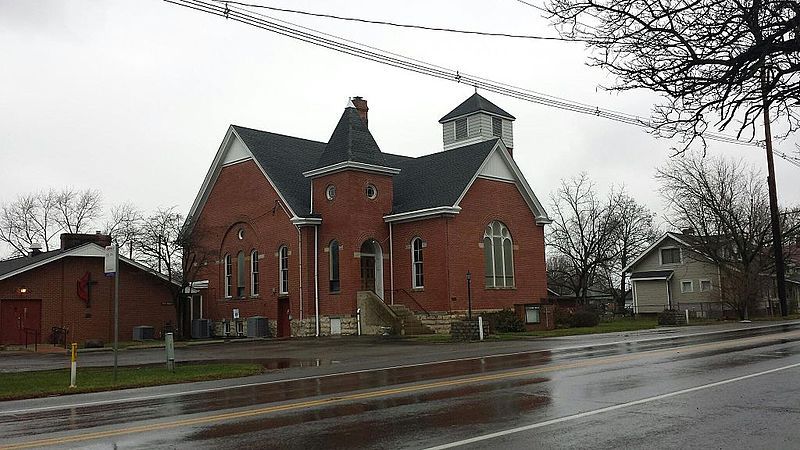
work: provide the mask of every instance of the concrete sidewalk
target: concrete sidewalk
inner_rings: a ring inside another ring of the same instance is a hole
[[[727,323],[700,326],[678,327],[660,327],[655,329],[601,334],[501,341],[431,343],[419,342],[406,337],[348,336],[270,340],[248,340],[207,343],[203,345],[188,345],[176,348],[176,363],[220,361],[253,362],[263,365],[268,371],[279,370],[295,374],[306,372],[309,367],[338,371],[364,367],[387,367],[400,364],[414,364],[438,360],[480,356],[492,354],[563,349],[656,339],[668,339],[690,335],[769,327],[777,329],[788,325],[800,327],[800,321],[779,322]],[[64,368],[69,366],[69,358],[66,352],[38,354],[23,352],[0,352],[0,373]],[[165,363],[166,357],[164,349],[160,347],[139,349],[127,348],[118,352],[119,365],[124,366]],[[78,359],[78,367],[113,365],[113,353],[109,351],[80,353]]]

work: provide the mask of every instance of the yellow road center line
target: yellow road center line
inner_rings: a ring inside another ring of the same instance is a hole
[[[550,366],[524,369],[505,372],[467,377],[346,395],[265,407],[253,410],[225,413],[148,425],[143,425],[111,430],[85,433],[72,436],[43,439],[0,447],[7,450],[57,445],[144,432],[150,432],[194,425],[207,424],[268,414],[342,403],[350,401],[370,399],[400,394],[417,392],[439,388],[459,386],[478,382],[495,381],[529,375],[629,361],[646,357],[674,353],[690,354],[712,349],[783,339],[800,336],[800,330],[776,335],[768,335],[744,339],[641,352],[630,354],[588,359],[580,361]]]

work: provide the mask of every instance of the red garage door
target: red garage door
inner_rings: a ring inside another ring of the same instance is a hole
[[[34,332],[41,337],[41,302],[38,300],[0,300],[0,343],[5,344],[16,344],[20,345],[25,344],[26,332],[29,336],[28,338],[30,344],[34,339]]]

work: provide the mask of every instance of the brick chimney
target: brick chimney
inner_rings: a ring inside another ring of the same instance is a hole
[[[111,245],[111,236],[102,234],[99,230],[94,234],[86,234],[64,233],[60,235],[61,246],[61,250],[66,250],[72,248],[91,242],[103,247]]]
[[[363,122],[368,128],[368,110],[367,101],[359,96],[355,96],[351,100]]]

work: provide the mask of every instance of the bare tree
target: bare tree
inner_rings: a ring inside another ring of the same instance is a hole
[[[560,277],[582,303],[586,304],[589,289],[597,280],[598,271],[609,264],[617,257],[618,251],[614,244],[619,224],[617,220],[612,199],[602,200],[595,194],[594,186],[586,174],[582,173],[577,177],[562,181],[560,186],[551,196],[552,205],[551,209],[553,221],[549,228],[547,243],[559,257],[563,258],[560,270],[563,272]]]
[[[55,211],[55,220],[60,226],[62,231],[68,233],[84,233],[90,230],[90,226],[94,225],[94,221],[98,219],[102,213],[102,196],[99,191],[90,189],[80,191],[71,187],[67,187],[58,192],[50,191],[54,199],[53,207]]]
[[[34,244],[41,245],[45,251],[51,250],[55,237],[62,230],[55,217],[55,192],[52,190],[36,193],[20,195],[17,199],[7,204],[0,206],[0,241],[4,242],[12,248],[12,256],[24,256]]]
[[[57,247],[56,237],[62,232],[75,233],[86,232],[100,215],[102,206],[100,192],[88,189],[81,192],[71,188],[66,188],[60,191],[53,189],[18,196],[16,200],[0,206],[0,240],[11,247],[13,256],[21,256],[26,254],[33,244],[40,244],[46,252]]]
[[[135,259],[135,252],[142,239],[144,220],[144,216],[141,210],[131,203],[126,203],[112,207],[110,212],[110,216],[106,222],[105,227],[105,233],[111,236],[117,244],[121,252],[128,255],[129,259]]]
[[[547,8],[556,27],[562,36],[583,39],[595,52],[588,60],[590,65],[601,67],[616,76],[617,83],[605,88],[622,91],[644,88],[662,95],[664,101],[654,109],[653,124],[657,135],[681,138],[685,149],[698,140],[705,146],[704,134],[711,127],[721,131],[733,125],[738,135],[754,140],[759,120],[768,108],[772,119],[781,123],[787,134],[800,128],[800,117],[797,100],[800,96],[800,3],[793,0],[724,0],[687,2],[678,0],[551,0]]]
[[[191,235],[186,235],[184,231],[187,225],[183,215],[177,212],[175,207],[159,209],[143,221],[141,228],[137,252],[141,256],[142,262],[165,276],[170,282],[178,323],[176,329],[179,336],[183,334],[183,321],[186,291],[190,283],[201,269],[213,258],[214,252],[201,246],[193,237],[202,235],[202,231],[195,230]]]
[[[672,226],[680,229],[689,228],[696,232],[689,240],[693,255],[701,260],[714,262],[720,269],[722,281],[720,293],[722,300],[735,309],[743,319],[773,283],[772,278],[764,275],[775,272],[775,261],[770,252],[772,238],[768,195],[762,173],[742,162],[716,157],[705,158],[699,153],[690,153],[683,157],[671,160],[657,171],[656,177],[661,184],[660,193],[668,203],[669,213],[667,219]],[[796,226],[789,226],[783,237],[788,240],[796,239]]]
[[[755,139],[762,120],[766,150],[773,252],[776,263],[777,290],[783,316],[787,314],[781,230],[772,149],[772,123],[779,125],[779,136],[785,137],[800,129],[800,33],[800,3],[795,0],[716,0],[687,2],[679,0],[551,0],[547,8],[556,27],[563,36],[586,40],[595,53],[590,59],[590,65],[599,66],[616,76],[617,83],[607,88],[621,91],[645,88],[660,94],[665,101],[655,107],[650,124],[655,135],[680,138],[679,153],[687,150],[696,142],[700,142],[705,152],[707,137],[725,141],[732,139],[707,132],[735,128],[737,138]],[[794,156],[785,154],[784,158],[800,166],[800,153]]]
[[[627,290],[626,278],[623,269],[627,266],[631,259],[644,251],[656,239],[656,230],[653,223],[654,215],[647,207],[636,202],[634,198],[627,194],[623,187],[617,193],[612,193],[612,202],[617,222],[615,237],[613,244],[615,246],[614,253],[618,256],[607,265],[606,273],[608,278],[617,280],[619,288],[611,291],[616,293],[616,299],[619,310],[624,309],[625,294]],[[614,286],[613,282],[609,286]]]

